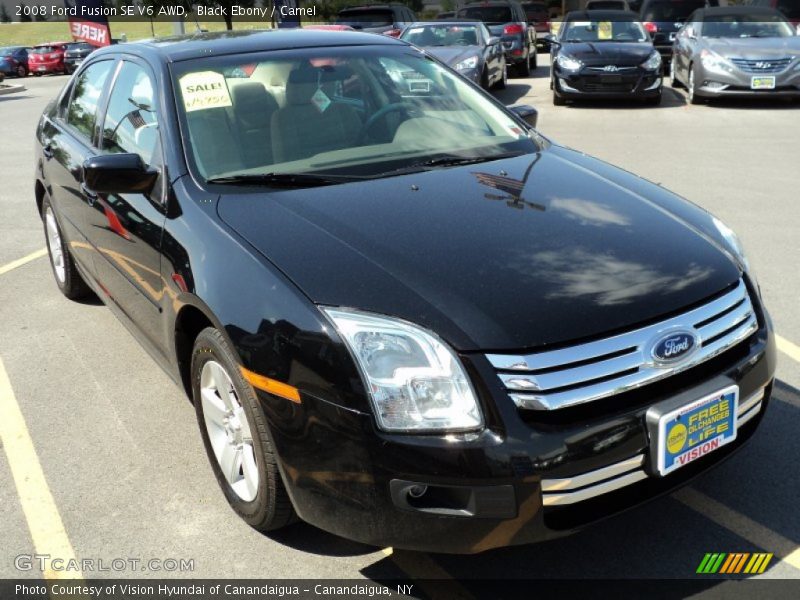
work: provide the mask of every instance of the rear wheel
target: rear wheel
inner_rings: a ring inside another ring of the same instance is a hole
[[[62,236],[61,230],[50,202],[49,197],[45,196],[42,205],[42,216],[47,246],[50,262],[56,282],[63,295],[70,299],[75,300],[83,298],[92,292],[76,268],[73,257],[70,253],[66,240]]]
[[[531,52],[532,52],[533,59],[531,65],[531,69],[534,70],[538,68],[538,55],[536,47],[534,46]]]
[[[279,472],[277,461],[267,429],[266,417],[250,384],[245,381],[234,353],[220,332],[210,326],[199,334],[194,345],[191,364],[192,394],[203,441],[213,470],[227,500],[236,513],[251,526],[260,531],[275,530],[287,525],[295,519],[295,514]]]
[[[27,76],[27,69],[24,64],[19,64],[16,70],[16,73],[18,77],[22,78]]]

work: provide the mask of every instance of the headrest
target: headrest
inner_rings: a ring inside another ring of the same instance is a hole
[[[245,82],[231,87],[231,93],[234,110],[238,113],[270,113],[278,108],[277,102],[261,83],[257,82]]]
[[[338,66],[310,67],[301,67],[292,71],[289,76],[286,87],[286,102],[290,105],[308,104],[319,87],[333,82],[346,80],[355,74],[347,65],[336,65]]]

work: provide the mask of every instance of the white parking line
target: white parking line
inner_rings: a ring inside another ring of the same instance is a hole
[[[779,335],[776,335],[776,340],[777,348],[782,352],[794,360],[800,363],[800,347]]]
[[[43,248],[23,257],[0,267],[0,275],[4,274],[39,258],[46,256],[47,252],[46,248]]]
[[[789,539],[706,495],[688,486],[672,494],[674,498],[705,517],[742,538],[764,550],[775,554],[782,562],[790,565],[796,569],[800,570],[800,547]]]
[[[23,416],[21,412],[4,365],[0,358],[0,440],[4,449],[36,553],[62,559],[65,565],[71,560],[75,560],[75,555],[62,522],[59,512],[45,478],[44,474]],[[45,579],[83,579],[82,572],[75,570],[54,571],[48,567],[43,574]]]

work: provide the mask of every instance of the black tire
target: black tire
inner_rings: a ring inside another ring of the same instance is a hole
[[[531,73],[530,65],[529,61],[531,61],[529,55],[526,59],[516,65],[517,75],[525,78],[529,77]]]
[[[268,430],[266,417],[249,383],[244,380],[235,354],[219,331],[210,327],[200,332],[194,344],[191,362],[192,395],[204,444],[215,475],[226,498],[233,509],[243,520],[256,530],[264,532],[277,530],[290,524],[296,520],[296,515],[282,480]],[[245,413],[252,435],[258,473],[258,488],[254,499],[248,502],[241,499],[225,478],[211,444],[203,413],[203,404],[200,398],[200,383],[203,366],[212,359],[222,366],[233,384],[235,393]]]
[[[531,70],[536,70],[538,67],[538,53],[536,47],[532,48],[532,53],[533,59],[531,64],[530,62],[530,66]]]
[[[507,66],[504,62],[503,67],[503,73],[501,77],[494,85],[494,89],[499,90],[506,89],[507,85]]]
[[[22,78],[26,77],[28,73],[26,69],[28,68],[21,64],[19,65],[18,65],[16,73],[17,77]]]
[[[671,87],[675,89],[679,88],[684,87],[682,83],[678,80],[676,75],[677,71],[675,58],[673,57],[670,68],[671,82]]]
[[[481,88],[485,90],[489,90],[490,86],[489,85],[489,78],[488,71],[484,66],[484,68],[481,75],[480,84]]]
[[[56,283],[59,289],[64,296],[72,300],[78,300],[91,295],[92,291],[79,272],[70,251],[52,207],[49,197],[45,196],[42,203],[42,219],[49,259]],[[54,250],[51,246],[51,238],[48,234],[48,214],[52,215],[54,225],[58,232],[58,242],[63,260],[63,281],[59,276],[54,257]]]

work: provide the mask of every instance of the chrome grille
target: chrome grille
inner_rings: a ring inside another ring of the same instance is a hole
[[[793,57],[776,59],[761,59],[753,60],[737,58],[731,58],[730,61],[741,70],[749,73],[760,74],[779,73],[786,69],[793,60]]]
[[[611,70],[607,70],[606,67],[586,67],[587,71],[610,74],[612,75],[618,73],[626,73],[636,71],[638,67],[636,66],[619,66],[609,65],[614,68]]]
[[[744,282],[740,280],[734,289],[703,305],[680,315],[652,325],[611,337],[566,348],[523,355],[491,354],[487,356],[514,402],[520,409],[537,410],[553,410],[573,406],[625,392],[676,374],[712,358],[746,339],[758,329],[757,319]],[[655,364],[648,352],[652,340],[672,329],[691,330],[696,336],[697,350],[686,359],[667,366]]]
[[[555,479],[541,479],[541,485],[543,504],[549,506],[569,505],[596,497],[627,486],[647,478],[648,476],[644,469],[646,454],[639,454],[630,458],[608,466],[572,477]],[[766,389],[762,388],[739,404],[737,412],[737,430],[761,412]]]

